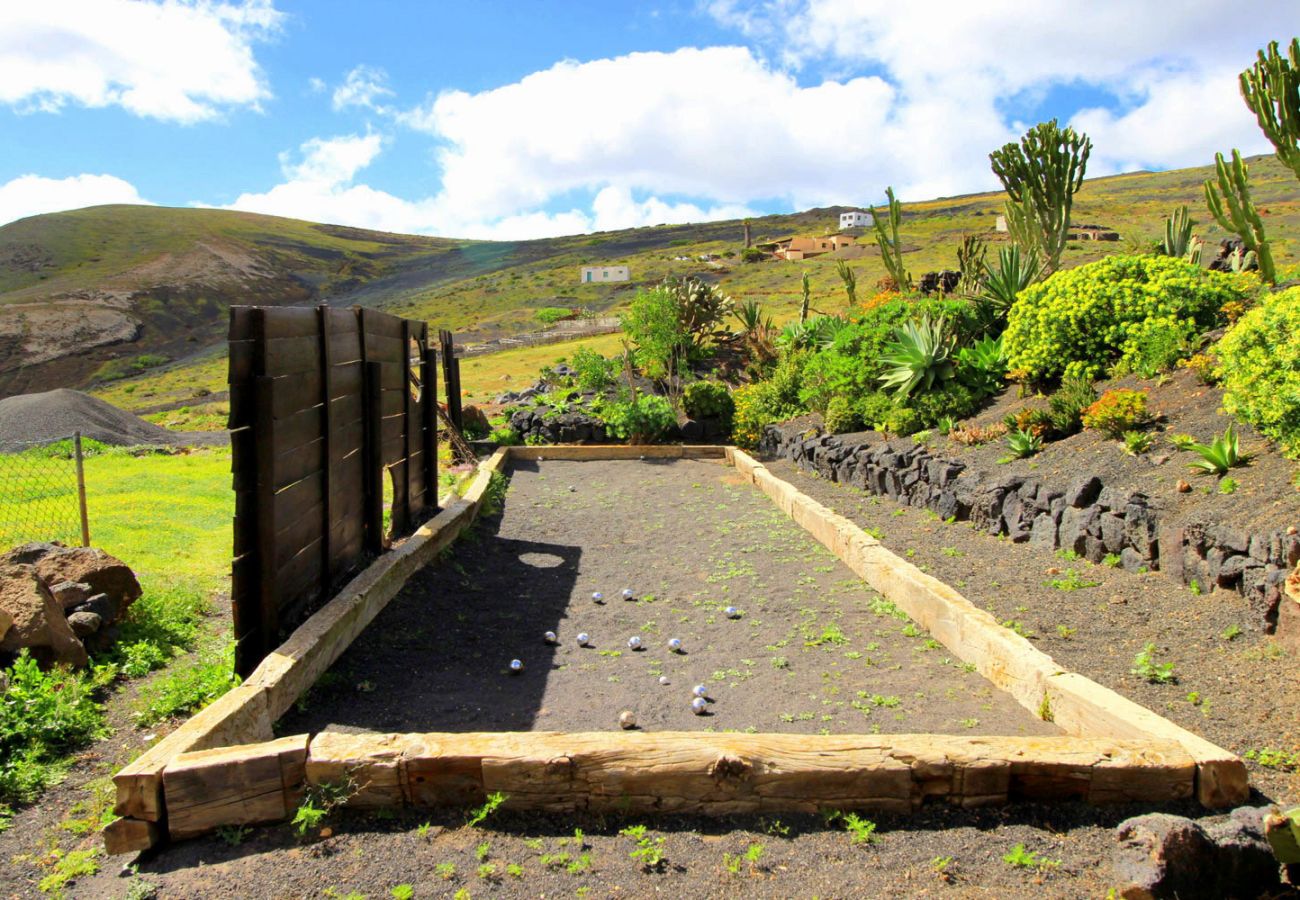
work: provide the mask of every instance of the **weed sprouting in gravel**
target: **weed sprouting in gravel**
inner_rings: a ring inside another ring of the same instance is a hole
[[[1062,577],[1050,580],[1048,584],[1055,589],[1068,592],[1098,586],[1102,583],[1082,577],[1074,568],[1069,568]]]
[[[1176,682],[1173,663],[1169,662],[1160,663],[1156,661],[1157,649],[1155,643],[1149,643],[1135,656],[1130,673],[1139,676],[1150,683],[1167,684]]]
[[[1006,854],[1002,858],[1004,862],[1014,868],[1040,870],[1056,868],[1060,865],[1060,861],[1040,856],[1037,852],[1028,850],[1023,843],[1018,843]]]
[[[476,827],[489,817],[493,813],[506,801],[507,795],[501,792],[493,792],[488,795],[484,804],[470,811],[466,823],[468,827]]]

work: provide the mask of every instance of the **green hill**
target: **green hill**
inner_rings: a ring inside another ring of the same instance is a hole
[[[797,308],[802,273],[812,278],[815,306],[829,312],[843,308],[843,294],[832,258],[741,264],[737,256],[701,263],[698,256],[739,251],[743,232],[740,221],[651,227],[522,242],[481,242],[391,234],[232,211],[129,206],[106,206],[27,218],[0,228],[0,395],[115,382],[103,392],[121,399],[141,384],[135,407],[146,408],[147,385],[161,380],[196,393],[220,389],[226,309],[234,303],[372,305],[451,329],[472,340],[536,329],[535,309],[557,305],[617,310],[642,286],[668,275],[703,274],[739,298],[758,299],[782,320]],[[1157,173],[1137,173],[1089,180],[1076,198],[1074,222],[1102,224],[1121,233],[1119,243],[1072,243],[1064,259],[1068,266],[1151,243],[1162,230],[1162,217],[1178,204],[1190,205],[1201,236],[1212,244],[1224,236],[1205,212],[1200,183],[1213,171],[1208,167]],[[904,203],[903,237],[912,274],[955,266],[956,245],[970,232],[992,239],[1002,194],[980,194]],[[1300,222],[1300,193],[1293,175],[1270,157],[1251,160],[1252,183],[1281,263],[1295,262]],[[834,230],[841,207],[753,219],[754,241]],[[581,285],[578,267],[591,263],[628,264],[634,281],[623,285]],[[849,262],[858,276],[860,301],[885,272],[868,238],[868,248]]]

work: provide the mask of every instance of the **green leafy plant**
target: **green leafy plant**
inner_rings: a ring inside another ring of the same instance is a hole
[[[347,802],[357,792],[357,787],[351,777],[345,777],[337,781],[323,782],[314,785],[310,784],[305,788],[303,798],[290,824],[294,827],[300,837],[318,826],[333,810]]]
[[[986,268],[987,244],[979,235],[969,234],[963,236],[962,242],[957,251],[958,267],[960,274],[959,287],[962,292],[969,296],[977,295],[982,290]]]
[[[737,445],[747,449],[756,448],[766,425],[792,417],[806,411],[799,394],[802,373],[801,356],[791,354],[779,362],[770,379],[741,387],[732,394],[736,408],[733,425],[733,439]]]
[[[1005,377],[1007,370],[1007,362],[1001,338],[984,337],[970,346],[959,349],[956,354],[956,377],[978,397],[982,398],[996,393],[1005,386]]]
[[[1221,378],[1224,391],[1223,406],[1228,413],[1253,426],[1263,434],[1279,442],[1288,455],[1300,457],[1300,287],[1293,287],[1267,297],[1260,305],[1248,311],[1227,332],[1216,348],[1220,363],[1217,373]]]
[[[676,415],[667,399],[658,395],[643,393],[635,398],[607,403],[602,407],[600,415],[609,434],[617,438],[627,440],[632,443],[652,443],[663,438],[677,423]]]
[[[1218,488],[1218,493],[1224,495],[1234,494],[1239,485],[1235,478],[1228,477],[1224,477],[1219,481]]]
[[[912,289],[912,279],[902,260],[902,247],[899,235],[899,226],[901,219],[901,204],[896,198],[891,186],[886,189],[887,207],[885,211],[871,209],[876,240],[886,270],[899,290],[906,291]]]
[[[407,883],[403,883],[393,887],[390,892],[390,896],[395,900],[411,900],[414,896],[414,889],[412,885]]]
[[[1018,429],[1007,433],[1006,442],[1010,452],[999,460],[1001,462],[1030,457],[1038,453],[1042,447],[1042,439],[1036,432]]]
[[[1126,431],[1134,430],[1149,421],[1146,392],[1127,389],[1112,389],[1103,393],[1100,398],[1087,408],[1082,415],[1082,424],[1087,428],[1100,431],[1111,438],[1120,439]]]
[[[1101,582],[1087,579],[1079,575],[1078,571],[1070,567],[1062,577],[1050,580],[1048,584],[1055,589],[1067,592],[1098,586]]]
[[[1193,436],[1186,434],[1175,434],[1169,437],[1169,441],[1174,448],[1180,451],[1186,451],[1191,449],[1197,442]]]
[[[731,390],[722,382],[702,380],[688,384],[683,395],[683,407],[686,415],[694,419],[705,418],[720,418],[729,426],[734,416],[735,405]]]
[[[628,854],[632,859],[638,861],[646,871],[661,870],[666,864],[667,858],[664,852],[664,837],[651,837],[647,832],[646,826],[642,825],[624,827],[619,833],[633,840],[637,846]]]
[[[1006,854],[1002,857],[1003,861],[1014,868],[1040,870],[1054,868],[1060,865],[1059,861],[1042,857],[1035,851],[1028,850],[1023,843],[1018,843]]]
[[[848,397],[838,396],[832,398],[823,417],[823,422],[827,431],[832,434],[840,434],[859,430],[862,424],[854,405]]]
[[[1176,677],[1174,673],[1175,665],[1169,662],[1161,663],[1156,660],[1157,649],[1154,643],[1149,643],[1135,656],[1130,673],[1138,676],[1151,683],[1167,684],[1176,682]]]
[[[1132,455],[1137,456],[1147,452],[1151,449],[1153,439],[1151,433],[1134,430],[1127,430],[1122,435],[1125,451]]]
[[[1227,163],[1222,153],[1215,153],[1216,178],[1204,181],[1204,192],[1208,208],[1218,223],[1224,230],[1237,235],[1248,250],[1255,253],[1261,279],[1270,284],[1276,284],[1276,271],[1262,218],[1251,197],[1247,168],[1238,150],[1232,149],[1232,164]]]
[[[841,821],[846,831],[850,836],[850,842],[854,845],[869,845],[879,840],[875,833],[877,829],[877,823],[862,817],[855,813],[848,813],[841,816]]]
[[[1292,752],[1270,748],[1248,749],[1244,755],[1246,759],[1253,761],[1266,768],[1270,768],[1282,771],[1300,771],[1300,752]]]
[[[465,824],[470,827],[476,827],[497,811],[508,798],[508,795],[501,792],[493,792],[487,795],[484,804],[471,810],[468,814]]]
[[[955,371],[951,358],[953,342],[945,319],[931,320],[927,314],[918,319],[906,322],[895,330],[895,340],[885,348],[880,361],[884,369],[880,381],[882,388],[893,393],[898,398],[905,398],[915,390],[928,391],[953,377]]]
[[[541,323],[545,325],[550,325],[559,321],[576,317],[577,312],[573,309],[565,307],[542,307],[534,310],[534,318]]]
[[[1027,287],[1009,313],[1004,339],[1010,370],[1032,381],[1075,375],[1095,379],[1114,365],[1136,371],[1138,362],[1164,331],[1178,341],[1185,341],[1188,334],[1206,332],[1221,322],[1223,305],[1243,298],[1244,290],[1232,275],[1204,270],[1181,259],[1154,255],[1134,256],[1116,255],[1053,274],[1049,279]]]
[[[1069,228],[1073,196],[1081,187],[1092,145],[1088,137],[1069,128],[1061,129],[1055,119],[1030,129],[1018,143],[1011,142],[990,154],[992,168],[1008,194],[1007,218],[1019,218],[1036,233],[1033,247],[1043,251],[1048,271],[1057,269]]]
[[[618,358],[608,358],[586,347],[580,347],[574,351],[569,364],[574,373],[574,385],[581,391],[600,391],[616,383],[622,364]]]
[[[1229,469],[1246,464],[1247,458],[1240,453],[1238,437],[1231,423],[1220,436],[1215,437],[1211,444],[1192,443],[1185,448],[1201,456],[1199,460],[1189,464],[1189,468],[1210,474],[1225,475]]]

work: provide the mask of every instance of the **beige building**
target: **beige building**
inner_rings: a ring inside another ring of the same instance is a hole
[[[630,280],[630,271],[628,266],[584,266],[581,270],[581,275],[580,279],[582,283],[603,283],[626,282]]]
[[[819,237],[791,237],[761,246],[769,248],[775,257],[788,260],[800,260],[834,252],[857,242],[856,236],[840,232],[835,234]]]

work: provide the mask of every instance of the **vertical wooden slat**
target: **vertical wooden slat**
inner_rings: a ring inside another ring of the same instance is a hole
[[[273,412],[275,379],[265,376],[258,376],[253,380],[256,394],[257,466],[257,489],[258,542],[256,551],[258,566],[260,655],[264,655],[271,647],[280,629],[279,610],[278,560],[274,460],[277,450]]]
[[[365,443],[363,487],[365,518],[364,533],[367,552],[377,555],[383,551],[385,543],[383,531],[383,483],[384,469],[382,457],[382,420],[381,363],[367,360],[364,364],[364,405]]]
[[[332,542],[333,513],[332,508],[333,464],[332,441],[333,430],[331,405],[333,382],[333,360],[330,346],[329,307],[323,304],[317,308],[319,334],[322,412],[321,421],[322,492],[321,539],[320,543],[321,561],[321,572],[319,598],[322,603],[328,600],[332,589],[334,556]]]
[[[422,367],[423,390],[422,395],[423,460],[426,491],[425,498],[426,502],[425,515],[430,516],[437,513],[437,416],[436,411],[437,397],[436,382],[437,362],[436,351],[426,345]]]

